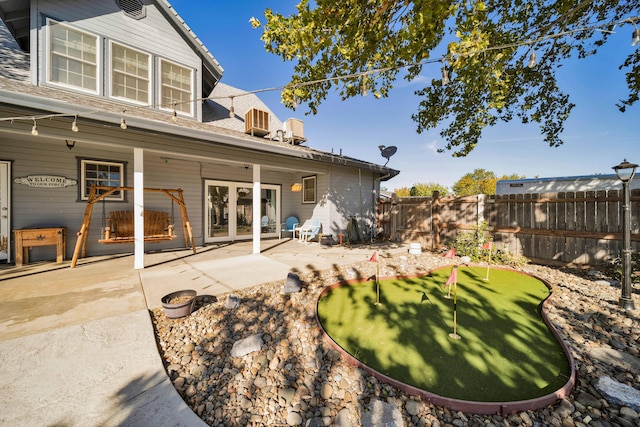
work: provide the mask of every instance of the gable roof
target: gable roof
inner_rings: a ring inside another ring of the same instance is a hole
[[[183,118],[172,124],[169,113],[149,108],[132,107],[107,98],[96,97],[55,87],[32,85],[30,79],[30,54],[21,50],[4,25],[0,20],[0,50],[3,54],[3,59],[0,63],[0,104],[25,112],[29,122],[31,115],[50,114],[63,114],[69,117],[77,115],[80,121],[85,119],[119,126],[125,108],[127,125],[152,134],[160,133],[203,142],[233,146],[261,152],[278,154],[285,156],[365,169],[378,173],[384,181],[397,175],[400,171],[350,157],[326,152],[308,147],[262,137],[255,137],[244,133],[244,114],[253,107],[270,113],[270,129],[282,129],[282,123],[270,109],[255,94],[221,83],[216,86],[203,105],[203,122]],[[234,97],[235,118],[229,118],[230,96]]]
[[[171,5],[167,0],[152,0],[158,9],[181,35],[183,38],[200,57],[203,65],[202,88],[202,96],[206,97],[214,88],[221,78],[224,72],[223,68]],[[30,52],[30,0],[0,0],[0,17],[20,48],[25,52]]]

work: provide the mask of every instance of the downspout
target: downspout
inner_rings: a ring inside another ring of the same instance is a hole
[[[374,196],[372,202],[373,206],[374,218],[374,230],[372,230],[372,234],[371,238],[373,241],[374,233],[377,238],[377,232],[379,228],[377,209],[377,205],[381,192],[379,189],[376,196],[376,181],[378,181],[378,185],[380,185],[380,182],[392,176],[391,172],[386,174],[381,176],[377,178],[374,178],[374,185],[373,192]]]

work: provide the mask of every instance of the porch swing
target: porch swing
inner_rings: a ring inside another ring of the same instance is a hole
[[[118,191],[133,191],[134,187],[123,187],[97,186],[93,185],[90,190],[81,228],[79,232],[71,264],[72,268],[76,266],[80,251],[85,258],[87,242],[94,204],[102,200],[102,229],[101,238],[97,241],[102,244],[125,243],[131,243],[135,241],[134,228],[134,216],[132,210],[111,211],[107,219],[105,201],[108,196]],[[164,189],[144,188],[144,192],[161,192],[171,199],[171,217],[168,212],[144,210],[144,242],[154,242],[174,240],[177,236],[174,232],[174,204],[179,205],[185,244],[185,248],[191,247],[195,255],[196,251],[195,244],[193,237],[192,228],[187,213],[182,189]]]

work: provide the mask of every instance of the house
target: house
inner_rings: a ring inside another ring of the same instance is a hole
[[[532,178],[509,180],[501,180],[496,183],[496,195],[515,194],[550,193],[561,192],[594,191],[621,190],[623,185],[616,174],[604,174],[600,175],[593,175],[562,177]],[[640,188],[640,180],[635,179],[630,182],[630,189]]]
[[[288,216],[321,220],[322,233],[336,236],[346,228],[349,216],[358,216],[362,228],[375,227],[375,200],[382,182],[400,173],[395,169],[314,149],[305,138],[303,123],[295,118],[281,122],[256,95],[222,83],[223,68],[166,0],[0,0],[0,259],[10,262],[16,258],[15,241],[29,230],[58,229],[66,236],[65,258],[71,258],[80,246],[84,255],[95,255],[134,252],[134,268],[144,268],[144,252],[239,240],[253,240],[253,253],[260,253],[260,239],[280,237],[280,225]],[[31,260],[51,259],[56,247],[41,244],[47,238],[39,232],[26,253]],[[166,238],[146,239],[147,214],[159,212],[167,223],[160,232]],[[112,245],[108,235],[125,212],[131,212],[129,236]],[[176,194],[160,191],[181,189],[184,211]]]

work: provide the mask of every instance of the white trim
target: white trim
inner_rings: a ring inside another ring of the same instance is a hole
[[[134,148],[133,152],[134,156],[134,269],[144,269],[144,179],[144,152],[142,148]]]
[[[86,164],[93,164],[100,165],[119,166],[120,168],[120,181],[118,186],[124,186],[125,170],[125,162],[104,161],[91,159],[80,159],[80,200],[88,200],[86,180],[87,180],[86,173]],[[124,201],[124,191],[121,191],[119,196],[110,196],[104,199],[114,201]]]
[[[303,184],[302,193],[302,204],[312,204],[316,203],[317,197],[317,174],[312,176],[302,177],[302,186]],[[306,199],[307,182],[311,182],[309,181],[313,181],[313,200]]]
[[[108,85],[106,97],[109,98],[140,105],[148,105],[152,104],[153,76],[153,55],[146,51],[131,47],[125,44],[113,40],[109,40],[108,47],[108,62],[106,66],[108,77]],[[148,69],[147,76],[147,99],[144,101],[140,101],[130,98],[117,96],[113,95],[114,70],[113,65],[113,46],[114,44],[126,49],[137,52],[141,54],[147,55],[148,59],[147,60]]]
[[[6,252],[0,252],[0,261],[11,262],[12,235],[11,230],[11,162],[5,161],[0,161],[0,182],[3,186],[0,190],[0,216],[2,217],[0,220],[0,237],[6,237]]]
[[[177,114],[177,115],[191,118],[195,116],[194,102],[192,101],[196,98],[195,94],[196,86],[194,78],[195,73],[193,68],[176,62],[165,58],[159,57],[158,60],[157,81],[158,99],[157,103],[160,110],[173,112],[174,110],[171,106],[167,107],[163,105],[163,81],[162,77],[163,73],[163,64],[166,63],[188,70],[190,74],[189,78],[191,87],[190,90],[189,102],[186,102],[189,108],[189,112],[187,113],[178,109],[175,110]]]
[[[102,58],[101,37],[96,34],[61,22],[50,18],[46,18],[46,39],[44,44],[45,60],[44,68],[45,82],[48,84],[66,88],[81,92],[97,95],[101,95],[102,81]],[[88,89],[75,85],[58,82],[52,80],[52,53],[51,44],[52,40],[51,31],[51,23],[64,27],[70,30],[85,34],[89,36],[95,37],[95,43],[96,57],[95,61],[96,71],[96,86],[95,90]]]
[[[208,243],[251,239],[255,230],[253,229],[256,215],[253,216],[252,223],[252,233],[240,235],[236,234],[237,228],[237,188],[246,188],[253,193],[253,188],[251,183],[235,181],[209,180],[204,180],[204,187],[203,209],[204,215],[204,242]],[[228,234],[223,236],[219,236],[210,237],[209,235],[211,216],[211,212],[209,207],[208,190],[210,186],[219,186],[228,188],[227,213],[227,224]],[[260,220],[262,216],[262,211],[257,215],[260,233],[260,238],[269,238],[278,236],[281,213],[281,186],[279,185],[260,183],[259,208],[262,208],[261,195],[263,190],[272,190],[276,192],[275,199],[271,202],[276,203],[274,220],[276,225],[275,230],[270,233],[261,233]],[[252,195],[252,213],[254,203]]]

